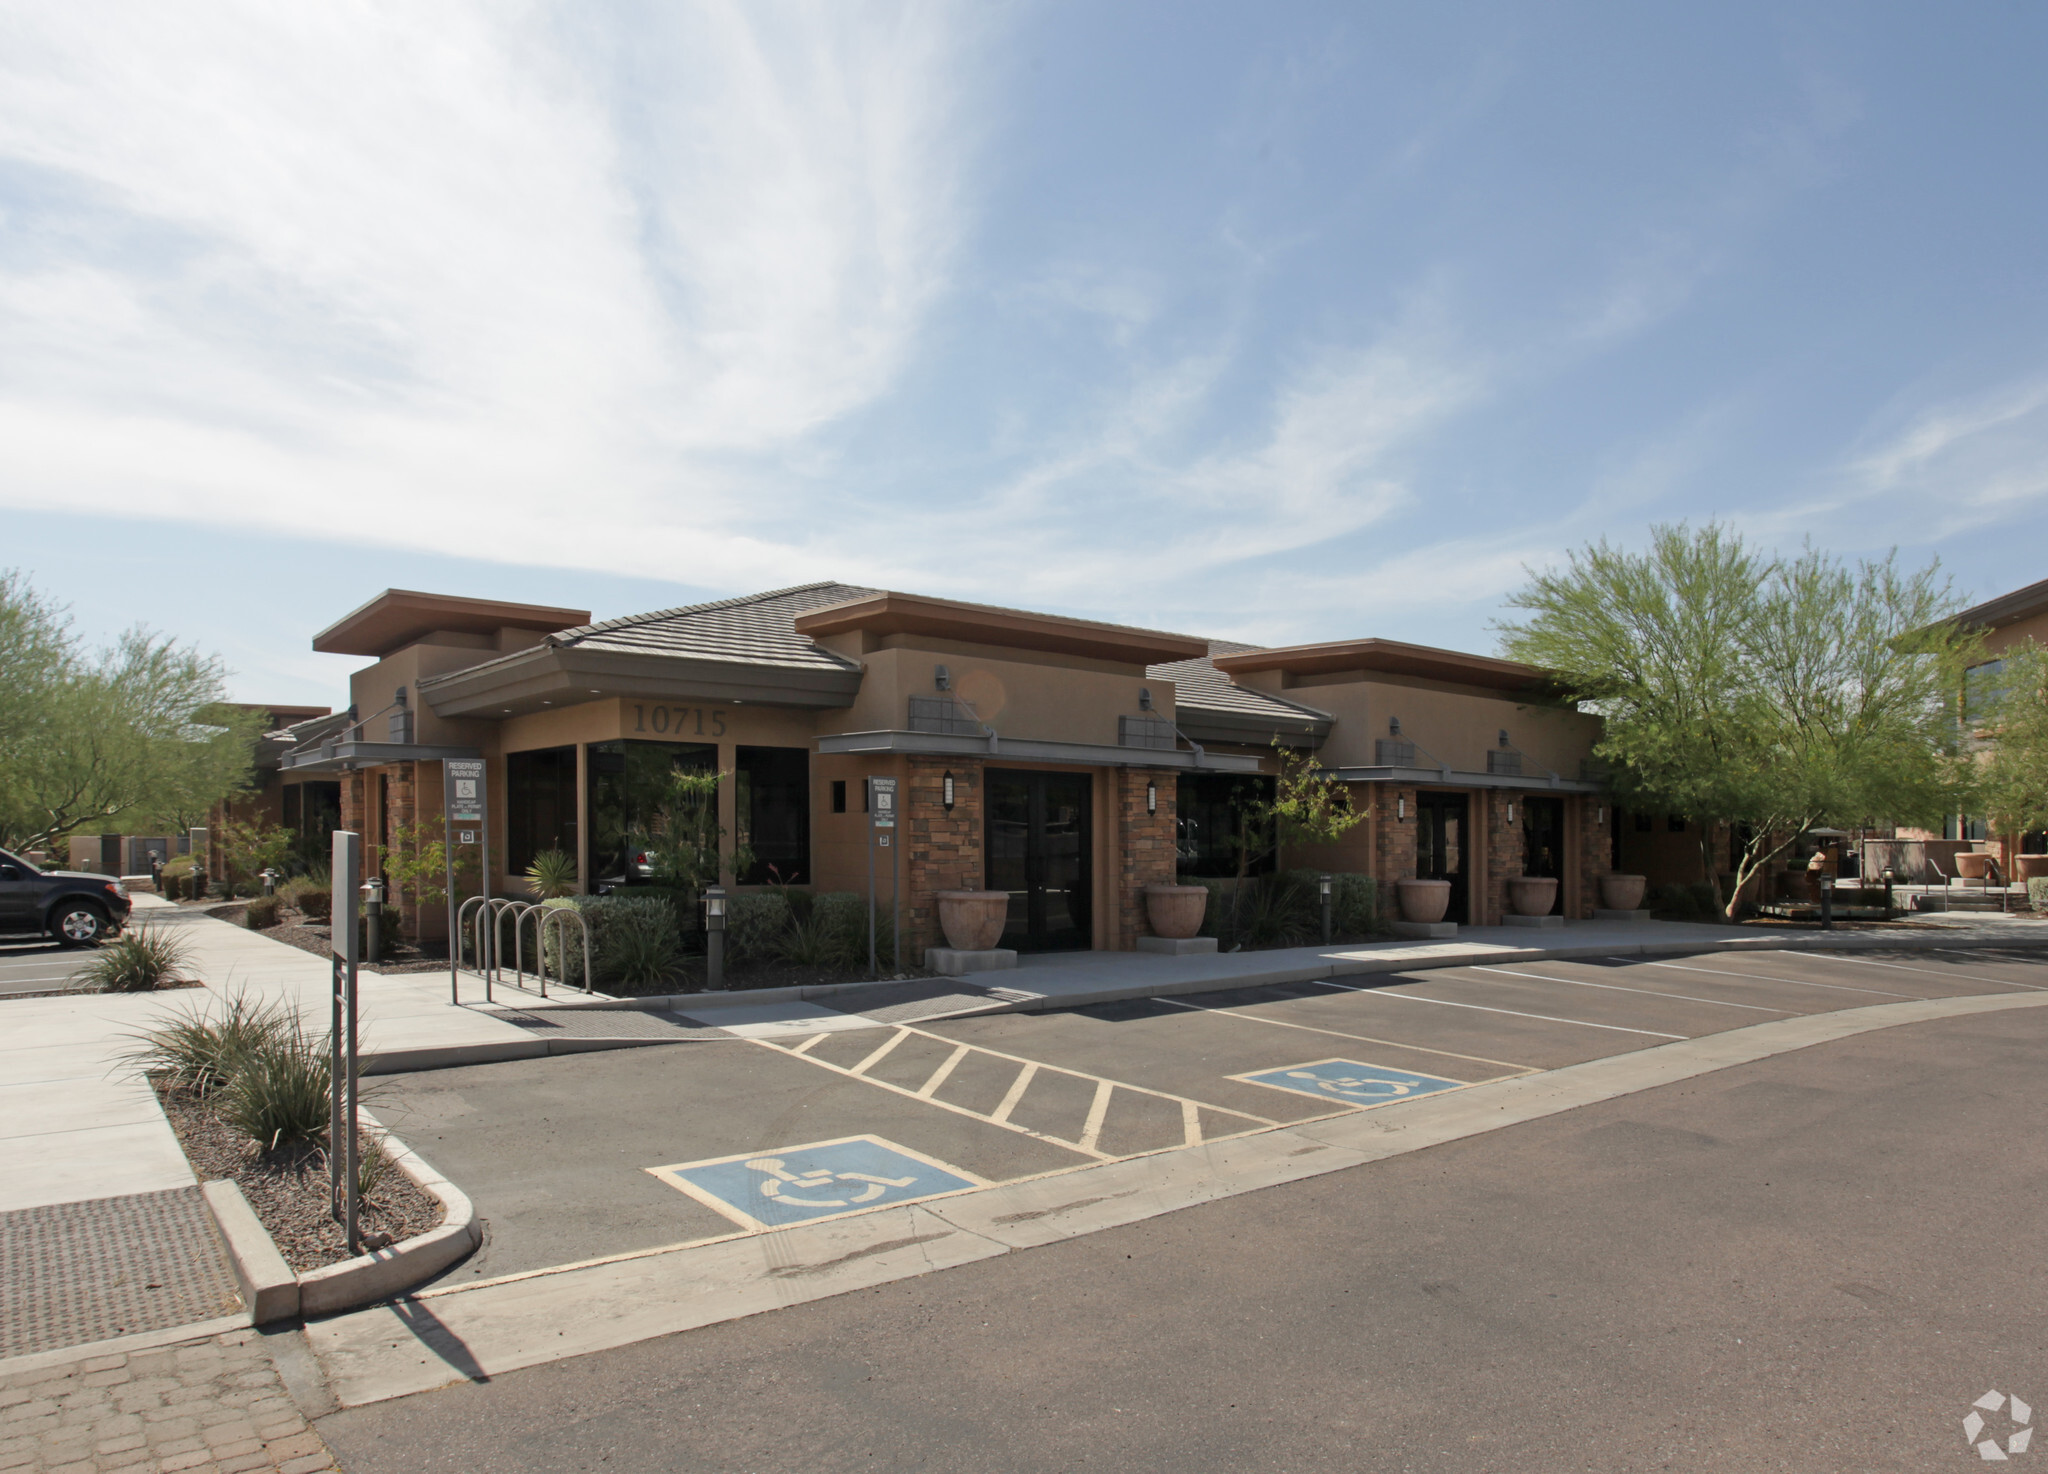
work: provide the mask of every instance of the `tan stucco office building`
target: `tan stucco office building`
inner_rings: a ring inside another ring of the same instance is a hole
[[[867,779],[899,779],[902,903],[911,956],[939,940],[934,892],[986,888],[1012,892],[1008,947],[1130,949],[1145,931],[1143,887],[1185,874],[1229,875],[1237,866],[1227,840],[1233,808],[1277,771],[1272,743],[1314,752],[1366,817],[1339,846],[1262,858],[1262,863],[1367,873],[1386,884],[1417,873],[1454,882],[1453,921],[1497,922],[1511,874],[1557,874],[1563,914],[1586,916],[1610,854],[1607,809],[1588,763],[1598,723],[1568,706],[1538,671],[1515,663],[1373,639],[1276,649],[825,582],[594,624],[586,611],[389,590],[314,637],[314,649],[369,659],[351,679],[352,727],[323,722],[283,733],[282,783],[339,783],[340,825],[364,833],[372,861],[420,817],[439,825],[444,760],[480,755],[488,767],[495,892],[516,891],[534,853],[558,847],[578,857],[583,890],[632,882],[636,864],[627,841],[639,778],[674,766],[718,769],[723,823],[756,857],[730,884],[788,883],[857,892],[868,886]]]

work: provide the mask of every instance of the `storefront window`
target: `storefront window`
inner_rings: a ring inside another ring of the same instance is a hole
[[[670,775],[676,771],[707,772],[717,769],[716,745],[613,740],[588,746],[589,781],[590,862],[596,888],[644,882],[652,877],[645,854],[634,843],[636,830],[650,819],[660,803]]]
[[[1268,775],[1192,774],[1180,776],[1177,787],[1177,841],[1179,874],[1195,877],[1232,877],[1239,873],[1242,854],[1250,852],[1249,874],[1269,874],[1275,866],[1274,846],[1252,825],[1252,806],[1273,800],[1277,780]]]
[[[308,869],[329,863],[332,834],[340,825],[340,782],[313,780],[284,786],[281,793],[283,826],[293,834],[292,852],[300,867]]]
[[[559,849],[574,857],[578,855],[575,747],[565,747],[509,753],[506,760],[508,834],[507,839],[507,866],[515,875],[526,871],[540,852]]]
[[[736,750],[736,810],[739,817],[740,841],[751,848],[755,863],[737,879],[744,884],[808,884],[808,789],[809,755],[808,749],[740,746]]]

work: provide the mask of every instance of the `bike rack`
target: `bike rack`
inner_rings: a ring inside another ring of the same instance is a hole
[[[461,959],[463,930],[466,925],[472,928],[477,971],[483,978],[486,990],[486,1002],[492,1001],[491,990],[490,949],[483,919],[490,905],[490,897],[474,896],[464,900],[458,910],[455,935],[451,940],[456,971],[459,975]],[[473,922],[472,908],[476,908]]]
[[[512,919],[514,928],[515,976],[512,986],[523,988],[525,975],[523,965],[523,924],[527,914],[540,909],[537,903],[516,901],[508,898],[493,898],[491,903],[492,967],[489,977],[493,982],[502,982],[502,965],[503,947],[502,926],[508,916]],[[544,975],[541,980],[541,996],[546,998]]]
[[[567,983],[566,972],[567,951],[566,923],[573,919],[581,932],[583,956],[583,980],[579,990],[591,995],[595,994],[590,931],[587,920],[578,908],[571,907],[543,908],[538,927],[539,968],[545,997],[545,959],[546,929],[551,923],[558,924],[558,945],[561,949],[561,966],[558,981],[567,986],[580,986]]]

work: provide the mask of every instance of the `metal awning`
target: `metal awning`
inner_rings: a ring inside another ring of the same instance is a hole
[[[1552,775],[1534,775],[1487,773],[1432,767],[1347,766],[1325,768],[1319,776],[1350,783],[1383,783],[1471,788],[1594,794],[1602,792],[1602,784],[1571,780]]]
[[[482,752],[477,747],[359,741],[331,741],[314,746],[303,752],[288,753],[279,761],[280,772],[337,772],[409,761],[438,761],[482,758]]]
[[[908,754],[1057,763],[1077,765],[1162,768],[1231,773],[1259,773],[1261,758],[1200,752],[895,730],[822,735],[817,740],[819,753],[829,755],[876,754]]]

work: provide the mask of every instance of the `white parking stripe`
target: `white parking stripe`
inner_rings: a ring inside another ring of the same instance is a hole
[[[957,1066],[970,1052],[969,1046],[960,1043],[916,1092],[918,1098],[929,1099],[948,1078]]]
[[[1799,1011],[1780,1009],[1698,997],[1691,995],[1675,995],[1654,990],[1543,975],[1487,966],[1469,965],[1456,971],[1490,972],[1527,979],[1631,993],[1646,996],[1794,1016],[1802,1016]]]
[[[1007,1123],[1010,1115],[1019,1102],[1040,1067],[1035,1063],[1027,1063],[1015,1078],[997,1109],[988,1119],[999,1125]]]
[[[1108,1079],[1098,1080],[1095,1094],[1078,1143],[1081,1150],[1088,1152],[1096,1152],[1115,1086]]]
[[[1922,996],[1869,988],[1823,983],[1805,979],[1793,979],[1721,969],[1712,969],[1660,962],[1649,962],[1642,965],[1757,981],[1766,981],[1918,1001]]]
[[[1323,985],[1355,992],[1369,992],[1377,996],[1494,1013],[1609,1031],[1675,1040],[1687,1039],[1694,1036],[1598,1023],[1575,1019],[1529,1013],[1513,1010],[1426,997],[1385,987],[1366,987],[1336,983],[1326,980]]]
[[[2039,985],[2011,982],[2007,980],[1983,978],[1970,975],[1960,975],[1948,971],[1914,967],[1907,965],[1880,962],[1866,958],[1841,956],[1828,959],[1931,975],[1949,977],[1965,981],[1974,981],[2035,991],[2048,991]]]
[[[1539,1067],[1438,1049],[1416,1044],[1297,1023],[1238,1010],[1256,1005],[1203,1005],[1176,998],[1159,997],[1148,1001],[1244,1022],[1295,1029],[1467,1061],[1488,1064],[1523,1073],[1539,1073]],[[1317,986],[1337,986],[1323,979]]]
[[[868,1069],[883,1059],[908,1037],[907,1031],[899,1031],[892,1036],[850,1069],[849,1073],[857,1077],[865,1075]]]

